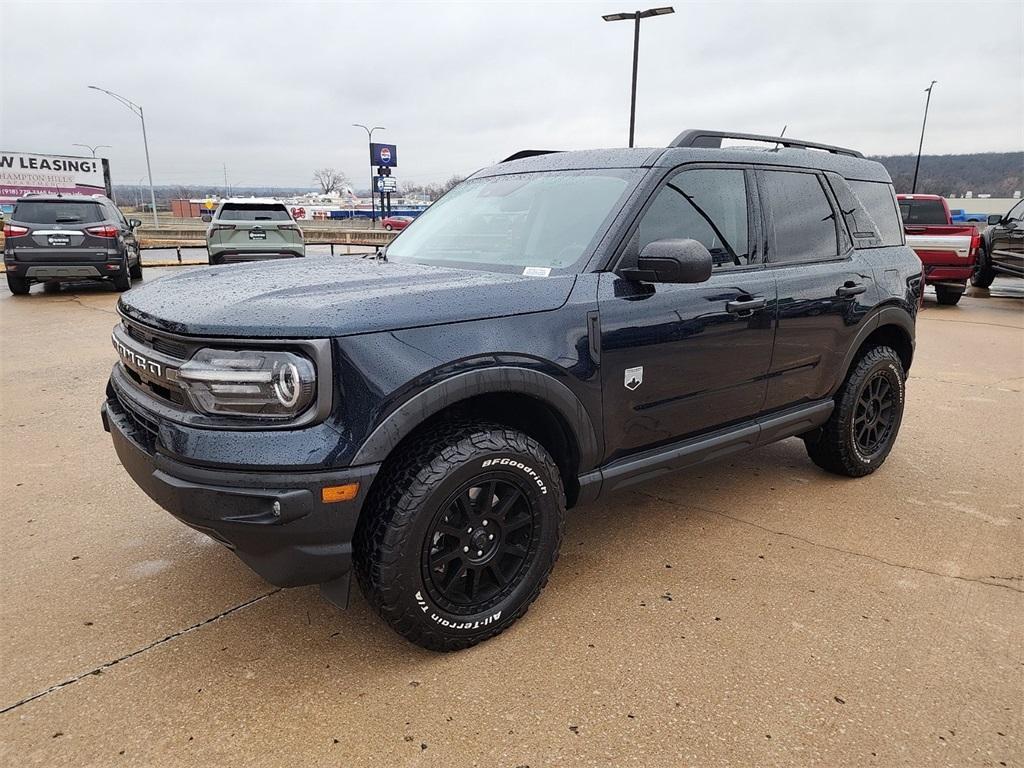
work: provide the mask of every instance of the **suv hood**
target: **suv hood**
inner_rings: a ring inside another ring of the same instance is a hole
[[[121,314],[165,331],[192,335],[283,338],[323,338],[443,324],[553,310],[565,303],[575,280],[574,274],[544,278],[341,257],[308,257],[304,259],[214,267],[195,270],[155,281],[125,294],[118,303]]]

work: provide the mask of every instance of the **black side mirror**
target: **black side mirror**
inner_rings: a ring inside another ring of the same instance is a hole
[[[209,214],[202,214],[201,219],[204,223],[208,223],[212,222],[212,216]]]
[[[696,240],[688,239],[664,239],[649,243],[642,250],[638,258],[636,267],[622,269],[617,273],[622,277],[634,281],[656,283],[698,283],[706,281],[711,275],[713,262],[711,254],[705,246]]]
[[[141,226],[143,222],[138,219],[133,218],[128,220],[129,227],[133,230]]]
[[[1001,223],[1003,218],[1002,215],[996,214],[992,214],[987,217],[987,223],[990,225],[997,225]]]

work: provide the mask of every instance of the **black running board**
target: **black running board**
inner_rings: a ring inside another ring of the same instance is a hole
[[[827,421],[834,407],[833,399],[826,399],[767,415],[724,429],[619,459],[580,477],[581,497],[591,500],[601,494],[655,478],[664,474],[754,448],[815,429]]]

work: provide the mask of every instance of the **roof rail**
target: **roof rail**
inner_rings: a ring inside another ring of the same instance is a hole
[[[771,143],[791,148],[814,149],[861,158],[864,156],[861,152],[852,149],[784,137],[697,129],[688,129],[679,134],[669,145],[670,148],[686,147],[721,148],[723,139],[733,139]]]
[[[561,152],[561,150],[536,150],[529,149],[525,150],[521,150],[507,157],[499,162],[503,163],[526,158],[543,155]]]

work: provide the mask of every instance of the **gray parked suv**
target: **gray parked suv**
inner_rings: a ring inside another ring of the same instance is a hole
[[[299,257],[305,256],[303,233],[284,204],[276,201],[249,198],[223,200],[213,216],[204,216],[203,220],[209,224],[207,232],[207,246],[210,264],[217,264]]]
[[[106,197],[77,195],[32,195],[18,200],[9,221],[4,224],[4,260],[9,290],[16,295],[28,294],[32,284],[40,281],[54,286],[65,280],[99,279],[110,280],[117,291],[129,290],[132,279],[142,279],[142,266],[138,243],[134,230],[142,223],[138,220],[125,218],[113,202]]]

